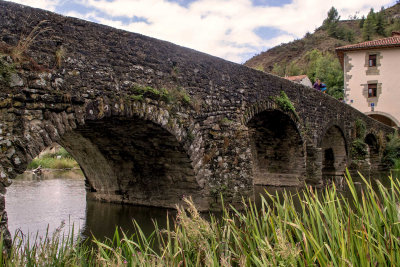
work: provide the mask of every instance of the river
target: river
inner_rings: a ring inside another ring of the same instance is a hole
[[[8,214],[9,229],[13,237],[18,228],[25,234],[44,236],[48,227],[50,234],[64,222],[64,233],[74,224],[75,231],[85,238],[92,235],[101,240],[112,236],[117,226],[131,234],[134,230],[132,219],[136,220],[146,234],[150,234],[154,229],[152,220],[156,220],[161,228],[165,227],[167,214],[174,215],[176,211],[159,208],[143,207],[105,203],[94,201],[86,201],[86,195],[83,175],[78,171],[71,171],[49,172],[40,179],[28,172],[16,178],[8,189],[6,195],[6,210]],[[268,192],[283,191],[283,188],[269,187]],[[265,188],[257,187],[255,191],[257,195],[263,192]],[[290,188],[289,191],[295,192],[297,188]],[[382,174],[383,179],[387,178],[387,174]]]
[[[73,224],[75,231],[80,233],[85,238],[93,234],[97,239],[104,240],[105,237],[112,237],[117,226],[131,234],[134,230],[132,219],[136,220],[145,233],[151,233],[154,229],[152,219],[156,220],[162,228],[166,224],[167,213],[174,215],[176,211],[159,208],[143,207],[106,203],[94,201],[86,201],[86,195],[83,176],[79,171],[57,172],[57,171],[46,174],[40,179],[28,172],[14,179],[13,183],[8,189],[6,195],[6,210],[8,214],[8,223],[10,231],[13,237],[18,229],[22,231],[26,236],[28,233],[31,237],[38,233],[40,237],[45,235],[48,227],[49,233],[53,233],[64,221],[64,232],[67,232]]]

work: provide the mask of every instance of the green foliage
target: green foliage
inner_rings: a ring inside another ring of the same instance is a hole
[[[363,15],[360,20],[359,23],[359,28],[362,29],[364,25],[365,20],[365,16]]]
[[[141,101],[145,98],[148,98],[156,100],[161,100],[167,103],[173,103],[180,102],[184,104],[191,104],[191,98],[184,89],[180,88],[176,88],[167,90],[166,88],[158,89],[154,88],[150,86],[142,86],[136,85],[132,87],[131,92],[134,94],[129,97],[133,100],[137,101]]]
[[[373,9],[371,7],[371,9],[364,23],[363,28],[362,34],[363,40],[367,41],[372,40],[377,28],[376,27],[376,19],[375,14]]]
[[[336,35],[336,31],[339,19],[340,19],[340,17],[337,10],[332,6],[330,10],[328,12],[327,17],[323,22],[323,28],[325,28],[330,36],[334,36]]]
[[[355,130],[356,138],[363,139],[365,138],[366,132],[366,125],[364,121],[360,119],[357,119],[355,122]]]
[[[343,97],[343,89],[344,79],[343,72],[341,66],[337,57],[330,53],[324,55],[320,50],[314,49],[306,54],[307,65],[306,70],[307,76],[313,81],[317,78],[327,85],[327,94],[328,94],[338,99]]]
[[[47,153],[41,156],[42,157],[37,157],[35,158],[28,164],[27,169],[35,169],[40,166],[43,168],[54,169],[70,169],[75,167],[79,167],[78,163],[73,158],[64,148],[60,148],[56,153]]]
[[[272,71],[273,74],[283,77],[288,76],[293,76],[300,75],[301,73],[301,69],[295,62],[291,62],[288,64],[282,64],[274,63],[274,65]]]
[[[280,108],[284,111],[290,111],[294,113],[297,117],[297,113],[293,104],[287,95],[284,91],[281,91],[279,96],[275,96],[273,99],[278,106]]]
[[[387,25],[384,8],[382,7],[380,12],[377,13],[375,18],[376,20],[376,32],[380,35],[384,36],[385,34],[385,29]]]
[[[274,63],[272,71],[272,73],[278,76],[282,77],[286,76],[286,65],[275,63]]]
[[[340,17],[337,10],[333,7],[328,11],[327,18],[324,20],[322,28],[326,30],[329,36],[337,39],[344,40],[351,42],[354,40],[355,32],[347,26],[343,25],[345,26],[339,24]]]
[[[399,135],[397,131],[396,130],[393,134],[389,134],[387,140],[387,141],[382,157],[382,163],[388,166],[394,166],[396,162],[400,159],[400,139]]]
[[[229,211],[222,204],[222,216],[217,220],[212,214],[207,221],[201,216],[190,198],[184,198],[186,209],[179,205],[174,225],[167,224],[166,229],[160,229],[155,222],[155,231],[147,237],[135,221],[135,234],[130,236],[116,229],[113,238],[103,242],[94,239],[93,245],[74,240],[73,233],[62,239],[60,234],[31,242],[26,242],[23,235],[16,235],[10,253],[2,255],[1,264],[8,266],[349,266],[396,266],[400,259],[400,231],[398,203],[400,202],[400,182],[389,177],[389,189],[379,183],[375,191],[372,186],[362,175],[363,187],[356,187],[348,172],[346,180],[351,195],[347,199],[338,191],[334,185],[318,192],[311,187],[306,187],[304,191],[294,195],[284,192],[282,196],[269,194],[265,197],[261,197],[261,208],[250,202],[244,202],[242,212],[231,207]],[[295,203],[299,204],[301,208],[297,209]]]
[[[392,23],[386,26],[385,31],[385,35],[387,36],[391,36],[392,32],[395,31],[400,31],[400,18],[396,18],[398,19],[394,19]]]
[[[228,125],[232,123],[233,121],[229,119],[226,117],[224,117],[224,118],[220,120],[220,123],[223,125]]]
[[[392,167],[392,169],[396,170],[400,170],[400,158],[396,158],[394,161],[394,163]]]
[[[351,154],[353,159],[358,160],[364,160],[366,157],[368,152],[367,149],[367,145],[364,141],[363,139],[358,138],[354,140],[351,145]]]
[[[6,58],[4,55],[0,54],[0,84],[9,85],[11,77],[12,74],[15,73],[15,68],[13,64],[7,62]]]

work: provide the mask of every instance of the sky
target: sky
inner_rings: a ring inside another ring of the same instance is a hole
[[[395,4],[396,0],[7,0],[9,1],[44,9],[68,16],[75,17],[138,33],[167,41],[239,63],[243,63],[251,57],[279,44],[302,38],[307,32],[311,33],[320,26],[327,15],[328,10],[333,6],[337,9],[342,19],[346,19],[357,14],[359,17],[368,13],[371,7],[378,11],[382,6],[386,8]]]

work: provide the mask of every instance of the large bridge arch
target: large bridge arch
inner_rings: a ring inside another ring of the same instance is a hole
[[[299,120],[293,112],[280,109],[274,102],[264,101],[250,107],[245,113],[243,120],[249,131],[250,144],[253,161],[253,170],[254,184],[264,185],[285,186],[302,186],[305,180],[306,170],[306,147]]]
[[[79,163],[87,179],[89,197],[105,201],[136,204],[174,208],[176,204],[181,203],[183,195],[191,195],[202,209],[207,209],[201,194],[205,184],[200,185],[197,180],[200,167],[197,163],[201,157],[201,153],[193,153],[201,145],[194,125],[189,121],[184,122],[185,118],[180,118],[178,114],[171,115],[167,109],[158,107],[152,104],[138,101],[128,102],[102,100],[98,99],[76,108],[72,113],[49,111],[37,114],[37,118],[22,116],[23,136],[13,144],[23,144],[27,146],[15,145],[11,147],[14,153],[8,175],[11,179],[15,174],[23,172],[30,160],[37,156],[44,148],[55,142],[63,146]]]

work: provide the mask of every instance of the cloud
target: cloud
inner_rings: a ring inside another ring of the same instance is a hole
[[[383,5],[393,4],[393,0],[329,0],[325,1],[315,0],[300,0],[286,1],[280,6],[270,6],[259,4],[267,1],[259,1],[256,6],[252,0],[193,0],[187,1],[174,0],[67,0],[85,8],[81,10],[62,11],[65,14],[94,21],[115,27],[169,41],[174,43],[237,62],[241,62],[253,55],[283,42],[287,42],[296,38],[301,38],[307,32],[311,32],[321,25],[329,10],[333,5],[338,9],[339,13],[344,19],[358,11],[362,14],[367,14],[371,6],[378,10]],[[42,0],[36,1],[19,0],[15,1],[26,4],[33,2],[53,9],[59,1],[55,0]],[[267,31],[259,31],[260,28],[268,29],[276,34],[269,36]]]

